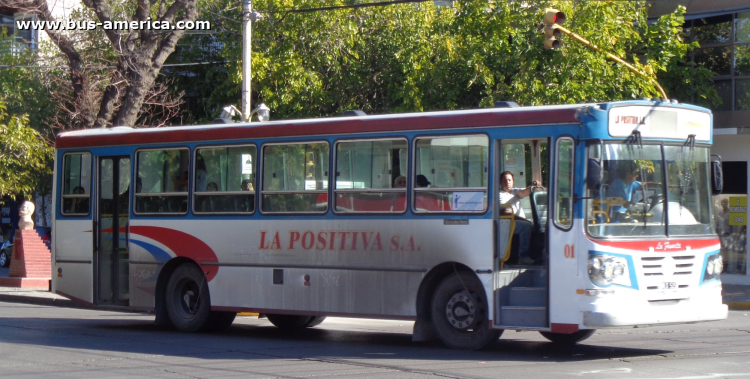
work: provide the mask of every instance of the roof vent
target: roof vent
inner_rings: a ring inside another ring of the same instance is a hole
[[[346,110],[343,112],[343,116],[365,116],[367,115],[364,111],[360,110]]]
[[[496,101],[494,104],[494,108],[515,108],[520,106],[515,102],[511,101]]]

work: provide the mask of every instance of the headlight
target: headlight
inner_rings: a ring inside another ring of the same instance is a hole
[[[588,273],[592,282],[598,286],[606,287],[613,284],[625,286],[631,286],[626,258],[618,257],[601,254],[590,254],[588,261]]]
[[[704,282],[720,278],[720,275],[723,270],[723,260],[721,254],[717,253],[707,257],[703,279]]]

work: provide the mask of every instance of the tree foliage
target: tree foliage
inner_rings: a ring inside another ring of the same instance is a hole
[[[358,109],[373,113],[469,108],[490,106],[496,101],[510,100],[525,105],[595,102],[659,96],[652,79],[636,75],[598,53],[566,37],[562,50],[552,51],[543,49],[543,35],[535,29],[547,7],[557,7],[567,14],[567,28],[585,37],[604,50],[624,58],[662,82],[671,97],[712,103],[719,99],[710,84],[710,71],[685,63],[685,55],[697,45],[686,42],[681,37],[684,8],[648,24],[646,2],[516,1],[453,1],[453,7],[437,7],[431,2],[290,14],[287,10],[320,7],[322,2],[314,0],[255,0],[252,6],[266,17],[253,24],[252,45],[253,104],[262,100],[272,108],[274,118],[309,117],[341,114],[345,109]],[[199,74],[211,79],[209,87],[191,87],[202,101],[200,117],[216,116],[220,106],[239,102],[241,77],[241,10],[230,0],[206,0],[201,17],[227,21],[217,23],[218,32],[209,38],[221,47],[217,59],[227,64],[206,67]],[[324,5],[345,5],[350,1],[327,1]]]
[[[180,21],[193,21],[197,18],[196,0],[127,0],[121,1],[99,0],[80,0],[84,7],[72,14],[69,19],[57,20],[50,11],[56,4],[47,0],[12,0],[7,6],[35,13],[40,21],[52,22],[75,23],[76,28],[68,27],[64,30],[48,28],[45,31],[60,52],[67,67],[70,92],[54,93],[64,108],[62,113],[69,117],[57,126],[76,128],[105,127],[113,125],[135,125],[140,121],[150,122],[174,115],[170,110],[179,105],[169,91],[167,85],[157,80],[165,61],[187,30],[176,28],[166,30],[147,27],[109,28],[103,26],[121,22],[143,24],[153,22],[175,26]],[[101,25],[91,30],[87,25],[96,24]]]
[[[56,108],[49,94],[59,89],[51,78],[55,76],[54,70],[41,70],[35,66],[35,55],[29,51],[15,48],[15,38],[0,33],[0,86],[0,96],[5,102],[8,114],[28,114],[30,126],[40,132],[46,137],[51,135],[51,131],[48,127],[47,121],[55,116]]]
[[[52,171],[51,167],[53,151],[48,142],[40,133],[28,125],[29,119],[27,115],[8,114],[5,101],[0,99],[0,194],[31,194],[48,184]]]

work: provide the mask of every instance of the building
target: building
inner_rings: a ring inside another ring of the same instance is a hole
[[[750,284],[750,273],[747,268],[749,263],[747,233],[747,204],[750,152],[748,148],[750,144],[750,3],[746,0],[714,0],[710,1],[668,0],[650,1],[649,17],[653,19],[675,10],[678,5],[686,5],[685,30],[688,37],[699,42],[701,46],[691,54],[689,59],[710,69],[715,73],[714,84],[724,104],[713,107],[714,117],[714,146],[711,153],[721,156],[723,161],[725,189],[722,195],[715,197],[715,218],[717,229],[722,241],[722,253],[724,257],[725,269],[722,279],[725,283],[740,284]],[[693,99],[678,99],[684,102],[692,102]]]
[[[17,22],[29,20],[34,21],[38,20],[36,16],[31,12],[20,7],[13,7],[14,1],[7,1],[0,5],[0,28],[4,29],[7,36],[14,36],[10,46],[1,46],[2,50],[10,49],[13,51],[23,48],[27,48],[34,50],[38,47],[40,42],[48,39],[47,34],[31,28],[27,29],[23,29],[17,28]],[[61,20],[67,19],[71,12],[82,5],[80,0],[56,0],[47,2],[52,14],[56,19]]]

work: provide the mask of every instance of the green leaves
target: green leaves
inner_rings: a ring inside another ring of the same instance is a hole
[[[6,110],[5,101],[0,99],[0,193],[15,195],[22,193],[31,194],[43,185],[48,184],[51,173],[53,150],[43,138],[39,132],[28,126],[29,119],[27,115],[9,115]]]
[[[493,105],[494,101],[509,100],[528,105],[593,102],[660,96],[651,77],[634,75],[622,66],[566,36],[561,51],[548,51],[543,48],[543,36],[535,28],[547,7],[556,7],[567,13],[566,27],[588,39],[605,51],[617,55],[661,81],[670,96],[687,100],[703,96],[709,104],[717,98],[710,84],[710,73],[684,63],[686,54],[695,47],[681,38],[684,8],[649,25],[647,10],[641,2],[535,2],[455,1],[453,7],[436,7],[431,2],[304,13],[271,13],[285,10],[347,4],[343,1],[285,0],[255,0],[252,5],[266,17],[253,25],[253,104],[263,101],[271,107],[273,119],[338,115],[348,109],[360,109],[372,113],[474,108]],[[239,103],[241,23],[226,23],[216,38],[223,43],[222,57],[231,64],[215,70],[228,80],[214,82],[204,97],[217,114],[222,105]],[[238,9],[228,6],[230,0],[204,0],[213,5],[211,17],[216,18],[216,9],[230,9],[221,13],[222,17],[240,20]]]

